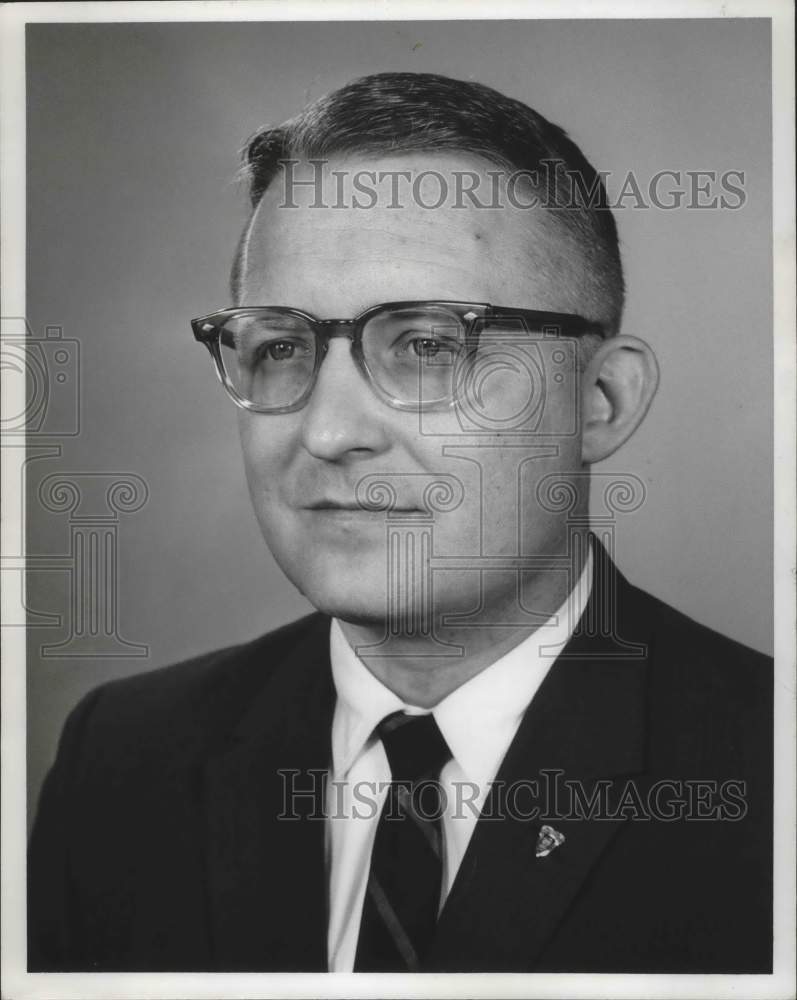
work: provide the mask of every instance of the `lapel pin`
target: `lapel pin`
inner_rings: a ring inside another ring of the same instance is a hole
[[[539,832],[536,844],[535,856],[538,858],[546,857],[555,849],[565,842],[565,835],[548,825],[543,825]]]

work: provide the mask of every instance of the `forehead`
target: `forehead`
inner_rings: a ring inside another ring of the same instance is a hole
[[[419,153],[378,157],[334,159],[317,166],[305,163],[278,173],[254,213],[243,247],[241,305],[282,304],[299,306],[321,315],[348,315],[382,301],[431,298],[468,300],[555,311],[584,312],[578,289],[584,289],[582,256],[578,247],[545,209],[514,207],[506,198],[505,181],[489,176],[490,167],[471,157]],[[475,206],[462,188],[470,186],[484,208]],[[516,200],[528,200],[528,190]]]

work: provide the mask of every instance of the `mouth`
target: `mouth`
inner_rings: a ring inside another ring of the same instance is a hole
[[[388,513],[425,513],[422,509],[411,505],[393,506],[389,508],[378,506],[369,506],[350,501],[339,501],[324,498],[302,505],[305,510],[322,513],[328,513],[374,515],[384,516]]]

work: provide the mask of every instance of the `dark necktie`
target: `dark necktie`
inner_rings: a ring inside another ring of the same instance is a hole
[[[436,925],[441,895],[443,846],[439,786],[440,771],[452,755],[432,715],[413,716],[398,712],[385,717],[374,732],[382,741],[391,768],[392,782],[377,825],[353,971],[389,972],[418,971],[431,943]]]

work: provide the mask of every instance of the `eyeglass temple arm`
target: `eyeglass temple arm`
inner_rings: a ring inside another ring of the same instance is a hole
[[[499,319],[503,317],[510,318],[514,317],[533,321],[536,328],[543,326],[557,327],[564,337],[568,335],[582,336],[593,333],[605,339],[607,335],[603,325],[578,316],[545,311],[529,310],[521,308],[503,307],[496,308],[490,307],[487,318]]]

